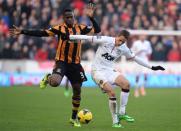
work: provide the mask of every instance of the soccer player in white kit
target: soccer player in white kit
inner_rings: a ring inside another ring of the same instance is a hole
[[[152,52],[152,49],[151,44],[147,39],[146,41],[146,37],[145,35],[141,35],[137,41],[133,42],[132,48],[131,49],[134,53],[137,56],[143,60],[147,62],[149,61],[150,56]],[[135,67],[136,75],[136,83],[135,87],[134,94],[135,97],[139,97],[139,90],[140,88],[140,92],[142,96],[145,96],[146,94],[145,88],[145,84],[147,79],[147,75],[145,70],[139,66],[137,66]]]
[[[133,122],[134,118],[131,117],[126,114],[126,106],[128,102],[129,93],[130,89],[130,84],[128,80],[124,77],[124,75],[114,70],[114,66],[116,59],[117,59],[123,55],[127,57],[128,59],[132,59],[139,64],[150,69],[155,70],[164,70],[164,68],[160,66],[152,66],[147,63],[143,61],[138,57],[133,54],[127,46],[126,43],[130,35],[128,31],[124,30],[122,30],[118,35],[117,37],[99,36],[76,35],[70,35],[69,38],[71,40],[87,40],[92,42],[93,43],[102,43],[99,47],[96,53],[96,55],[94,61],[92,65],[92,70],[91,74],[93,79],[97,84],[101,88],[106,92],[109,98],[109,107],[112,117],[113,124],[112,127],[116,128],[120,128],[123,126],[120,124],[120,120],[125,120],[128,122]],[[120,99],[120,103],[119,112],[118,110],[116,96],[112,86],[114,84],[121,88]]]

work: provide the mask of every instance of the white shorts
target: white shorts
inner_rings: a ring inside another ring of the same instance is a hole
[[[103,88],[103,85],[107,82],[113,85],[114,84],[115,84],[116,77],[117,78],[120,74],[120,73],[112,69],[104,69],[100,70],[92,70],[91,73],[93,79],[98,86],[99,84],[99,87]]]

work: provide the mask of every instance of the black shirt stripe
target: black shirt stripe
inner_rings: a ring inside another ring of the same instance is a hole
[[[58,35],[59,33],[60,35],[60,30],[57,30],[53,28],[52,27],[49,31],[53,32],[53,33]]]
[[[65,58],[65,62],[68,62],[68,55],[70,43],[67,41],[66,42],[64,54]],[[70,34],[68,29],[69,28],[65,27],[65,31],[68,36]]]
[[[59,45],[60,43],[60,41],[61,41],[60,51],[59,58],[59,60],[61,56],[61,52],[62,48],[61,50],[63,43],[63,42],[64,41],[60,40],[61,39],[60,33],[58,36]],[[59,30],[61,33],[61,28],[63,27],[59,26]]]
[[[75,40],[74,42],[74,47],[72,55],[72,62],[75,63],[77,51],[78,44]],[[76,30],[74,26],[72,29],[73,30],[73,34],[76,35]]]

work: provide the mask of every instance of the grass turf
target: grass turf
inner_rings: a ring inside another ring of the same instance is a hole
[[[101,91],[97,88],[82,88],[82,99],[81,108],[85,108],[90,109],[93,114],[93,119],[88,125],[84,125],[80,128],[76,128],[71,126],[68,122],[71,115],[71,97],[66,98],[63,93],[64,93],[64,88],[49,88],[42,90],[36,87],[12,87],[8,88],[0,88],[0,131],[66,131],[112,131],[116,130],[131,131],[181,131],[181,88],[173,89],[147,89],[147,96],[144,97],[134,98],[132,89],[127,108],[128,114],[134,117],[137,120],[133,123],[122,122],[124,129],[113,129],[112,127],[111,116],[108,107],[108,100],[106,95],[101,93]],[[117,96],[119,96],[119,90],[116,88]]]

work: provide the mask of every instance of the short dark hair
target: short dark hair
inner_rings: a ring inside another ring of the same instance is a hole
[[[66,8],[65,10],[64,8],[63,15],[67,12],[72,12],[74,11],[70,8]]]
[[[130,35],[130,32],[126,30],[121,30],[121,33],[120,31],[119,36],[123,35],[126,39],[128,39]]]

